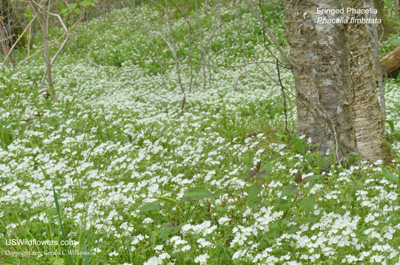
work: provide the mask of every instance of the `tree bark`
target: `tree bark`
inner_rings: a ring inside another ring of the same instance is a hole
[[[291,54],[292,71],[294,75],[297,99],[298,133],[312,139],[313,143],[319,143],[319,151],[323,154],[335,152],[338,159],[350,153],[360,153],[365,160],[375,161],[379,159],[387,160],[389,155],[385,140],[383,123],[379,107],[373,70],[372,50],[370,46],[370,39],[365,24],[354,24],[346,23],[340,24],[322,23],[321,19],[337,18],[339,15],[321,14],[317,13],[317,9],[338,9],[350,7],[359,8],[363,6],[363,0],[313,0],[307,1],[285,0],[284,5],[286,12],[286,25]]]
[[[372,50],[368,33],[365,24],[352,24],[348,31],[349,37],[349,45],[351,53],[350,67],[352,68],[351,75],[355,93],[354,103],[352,107],[357,144],[357,151],[362,154],[364,158],[371,161],[375,161],[380,159],[389,162],[390,158],[390,151],[385,137],[384,128],[384,122],[382,118],[378,97],[376,82],[374,74],[374,69],[375,65],[372,56]],[[357,6],[357,2],[362,2],[358,0],[351,0],[352,6]]]
[[[35,5],[30,2],[30,5],[32,9],[33,9],[35,13],[37,12],[41,18],[41,22],[40,24],[42,31],[42,35],[44,46],[43,55],[45,60],[47,77],[48,85],[51,87],[53,87],[52,75],[51,70],[51,66],[50,49],[48,41],[48,26],[49,26],[48,22],[49,16],[48,12],[49,4],[49,0],[43,0],[40,7],[41,8],[35,9]]]

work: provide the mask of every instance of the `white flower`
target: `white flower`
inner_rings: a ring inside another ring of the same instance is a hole
[[[101,252],[101,249],[97,248],[93,248],[95,249],[92,249],[92,251],[97,253]]]
[[[219,224],[222,225],[223,225],[231,220],[231,219],[225,216],[223,217],[221,217],[218,221]]]
[[[143,223],[153,223],[153,220],[150,218],[145,218],[143,221]]]
[[[211,246],[212,244],[208,241],[203,238],[201,238],[197,240],[197,244],[198,243],[203,247]]]
[[[184,251],[190,250],[191,248],[191,246],[190,245],[187,245],[183,246],[181,250]]]
[[[199,256],[195,258],[194,262],[197,263],[204,264],[206,263],[208,258],[209,258],[209,255],[207,254],[202,254],[204,255],[199,255]]]
[[[161,265],[163,262],[161,258],[157,257],[152,257],[142,265]]]
[[[163,249],[163,245],[158,245],[154,247],[154,250],[162,250]]]
[[[159,258],[161,259],[165,259],[170,258],[170,255],[167,253],[164,253],[160,254]]]

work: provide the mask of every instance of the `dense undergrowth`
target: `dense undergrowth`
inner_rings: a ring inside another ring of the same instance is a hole
[[[118,10],[79,26],[72,41],[54,66],[54,78],[57,100],[46,99],[37,89],[45,68],[41,58],[34,58],[14,72],[2,71],[0,78],[0,264],[287,264],[400,264],[400,221],[398,152],[400,148],[399,85],[395,79],[387,82],[387,134],[394,155],[392,167],[364,162],[355,156],[339,164],[308,150],[308,140],[295,134],[295,118],[294,99],[288,94],[288,128],[285,128],[284,106],[280,86],[268,78],[267,74],[277,77],[275,64],[264,63],[273,59],[265,49],[262,30],[246,6],[224,4],[219,11],[220,20],[216,10],[203,6],[201,22],[206,37],[217,22],[224,21],[210,48],[211,77],[207,79],[205,89],[202,75],[193,83],[192,92],[186,91],[185,109],[181,111],[182,98],[171,52],[157,34],[168,36],[167,27],[161,23],[162,10],[141,5],[136,10],[143,21],[151,21],[157,27],[144,27],[129,9]],[[174,37],[179,48],[184,86],[188,90],[190,84],[187,37],[188,25],[177,15],[173,22]],[[284,45],[282,12],[276,7],[264,11],[266,19]],[[62,245],[13,245],[11,239],[71,241],[68,249]],[[164,78],[170,90],[163,88],[160,65],[146,30],[151,32],[163,63]],[[290,90],[293,85],[289,72],[281,68],[282,83]],[[193,44],[192,51],[193,60],[201,55],[200,48]],[[234,92],[235,79],[244,70],[248,71],[238,82],[238,89]],[[54,29],[54,40],[62,30]],[[36,49],[41,45],[36,39]]]

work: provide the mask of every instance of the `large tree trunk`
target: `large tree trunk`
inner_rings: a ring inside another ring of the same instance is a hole
[[[373,69],[372,50],[370,46],[370,39],[365,24],[342,24],[322,23],[321,19],[337,18],[341,15],[317,14],[317,9],[337,9],[350,7],[359,8],[363,5],[363,1],[357,0],[313,0],[307,1],[285,0],[284,4],[287,16],[286,23],[291,51],[291,61],[297,94],[298,133],[312,138],[312,142],[319,144],[319,149],[323,154],[336,151],[338,159],[349,153],[360,153],[365,160],[375,161],[379,159],[387,160],[389,155],[385,140],[383,123],[379,106]]]

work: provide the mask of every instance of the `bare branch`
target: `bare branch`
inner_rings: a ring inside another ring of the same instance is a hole
[[[250,8],[252,12],[256,17],[257,18],[264,29],[266,33],[272,42],[278,50],[285,62],[289,67],[290,65],[290,61],[288,57],[281,46],[279,44],[271,31],[267,26],[264,21],[259,14],[255,9],[253,5],[248,1],[250,0],[244,0],[246,3]]]
[[[145,31],[149,39],[156,54],[158,62],[159,62],[161,74],[162,83],[165,89],[170,90],[170,89],[165,80],[164,75],[164,71],[162,61],[156,46],[150,33],[149,34],[149,30],[145,29]],[[134,12],[142,27],[144,28],[144,24],[142,21],[135,8],[134,7]]]
[[[50,15],[57,17],[61,24],[64,29],[65,29],[66,37],[61,46],[54,56],[53,57],[50,63],[50,66],[51,68],[57,58],[65,47],[67,43],[71,36],[71,35],[68,30],[68,29],[62,20],[62,19],[58,14],[54,14],[49,12],[46,12]],[[41,85],[39,86],[43,86],[44,82],[45,82],[45,78],[47,74],[47,68],[41,80]]]
[[[170,19],[169,15],[169,11],[168,4],[167,0],[165,0],[165,6],[166,4],[165,11],[167,19],[167,22],[169,30],[169,35],[171,43],[171,48],[175,61],[175,65],[177,73],[178,78],[178,82],[182,92],[184,95],[185,91],[184,88],[182,84],[181,77],[179,62],[176,51],[177,51],[173,36],[173,33]]]
[[[4,42],[14,37],[15,35],[14,34],[4,39],[0,40],[0,42]]]
[[[17,44],[23,36],[27,30],[31,25],[36,18],[37,17],[37,13],[31,20],[27,27],[24,30],[20,35],[20,36],[16,41],[9,51],[4,60],[2,64],[4,66],[8,58],[13,50],[16,46]]]
[[[236,79],[235,78],[234,91],[235,93],[237,90],[237,88],[238,82],[241,76],[247,73],[246,69],[245,71],[244,71],[238,75]]]
[[[68,31],[63,34],[53,43],[48,46],[51,47],[55,45],[69,32],[78,25],[78,24],[83,18],[82,16]],[[42,48],[30,56],[26,58],[15,66],[13,69],[14,70],[15,70],[21,65],[30,59],[43,51],[44,49]]]

